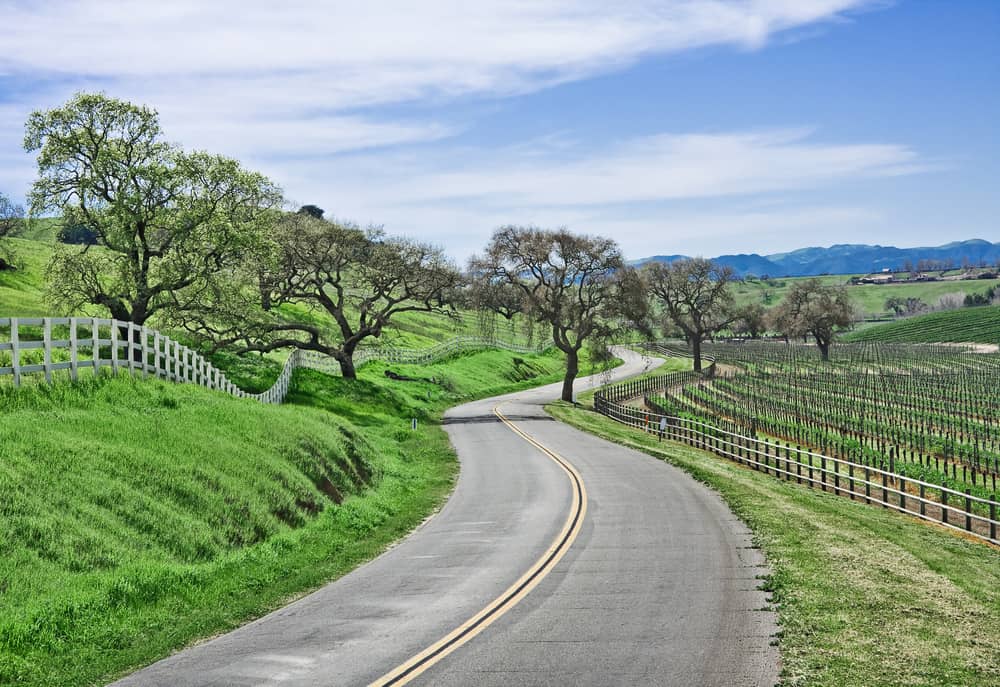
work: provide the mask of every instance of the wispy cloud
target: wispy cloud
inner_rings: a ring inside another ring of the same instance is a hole
[[[612,3],[593,0],[543,2],[492,0],[465,3],[452,0],[317,3],[297,0],[275,4],[238,1],[143,3],[91,0],[32,2],[0,0],[0,73],[29,78],[31,89],[8,97],[26,114],[44,99],[58,103],[77,88],[105,88],[109,93],[157,106],[170,130],[184,135],[185,144],[243,156],[267,151],[270,142],[294,139],[310,153],[336,153],[346,149],[436,139],[463,126],[453,122],[421,121],[389,122],[358,110],[379,105],[447,100],[463,96],[510,96],[622,68],[645,56],[716,45],[756,48],[779,32],[832,20],[869,4],[869,0],[681,0],[666,3],[652,0]]]
[[[403,202],[473,198],[515,206],[593,205],[741,195],[809,188],[841,180],[869,176],[912,173],[921,169],[916,152],[904,146],[892,144],[833,144],[810,141],[806,128],[744,133],[692,134],[664,134],[630,140],[613,149],[569,158],[541,159],[533,155],[511,160],[493,152],[488,161],[454,166],[461,171],[414,170],[406,179],[392,184],[391,197]]]
[[[515,96],[625,68],[647,57],[715,46],[755,51],[776,37],[811,31],[873,5],[872,0],[641,0],[611,3],[595,0],[505,0],[347,3],[319,3],[296,0],[275,4],[221,0],[214,2],[127,3],[113,0],[0,1],[0,186],[16,193],[30,182],[30,160],[20,152],[21,125],[30,110],[54,106],[78,89],[99,90],[158,108],[168,137],[186,146],[234,155],[274,177],[293,199],[336,208],[338,215],[441,241],[460,258],[481,246],[492,227],[505,222],[560,224],[617,235],[631,253],[658,228],[727,225],[785,226],[842,212],[864,215],[865,210],[816,208],[735,214],[721,209],[697,218],[662,207],[667,202],[709,198],[728,199],[814,188],[850,179],[919,172],[926,163],[909,147],[891,143],[834,143],[819,141],[808,129],[683,133],[623,138],[616,144],[596,147],[575,142],[573,132],[533,131],[534,139],[500,149],[460,147],[446,140],[476,125],[447,104]]]
[[[752,236],[740,250],[753,250],[752,242],[770,235],[787,238],[789,232],[831,227],[839,221],[844,228],[870,223],[879,216],[865,207],[791,204],[796,195],[815,189],[827,190],[888,174],[912,174],[928,167],[913,149],[899,144],[840,144],[818,141],[816,134],[805,128],[750,132],[667,134],[631,139],[600,151],[585,143],[489,150],[464,148],[420,156],[389,152],[351,155],[329,176],[319,176],[326,167],[324,161],[284,163],[274,166],[274,175],[291,180],[304,202],[330,203],[342,215],[363,222],[385,223],[388,229],[438,237],[462,257],[482,246],[493,227],[506,223],[564,224],[583,231],[604,232],[616,237],[631,255],[649,253],[651,237],[680,242],[690,250],[699,241],[721,243],[723,236]]]

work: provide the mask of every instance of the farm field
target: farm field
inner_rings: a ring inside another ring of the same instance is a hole
[[[859,344],[834,346],[831,364],[821,364],[813,347],[769,343],[708,346],[707,352],[719,361],[736,365],[736,373],[675,386],[652,398],[656,406],[671,414],[717,423],[742,434],[791,442],[820,454],[968,493],[982,499],[996,499],[1000,462],[1000,430],[994,410],[1000,403],[995,381],[1000,367],[1000,355],[975,353],[952,347]]]
[[[438,423],[442,410],[470,397],[499,393],[561,378],[562,360],[556,353],[533,356],[486,350],[425,366],[365,365],[355,384],[310,370],[297,370],[286,405],[266,406],[190,386],[121,377],[0,390],[0,491],[9,496],[0,506],[0,584],[4,602],[0,609],[0,684],[81,685],[103,681],[158,658],[196,638],[230,629],[356,566],[417,525],[449,492],[456,467],[453,451]],[[393,367],[417,381],[390,381],[383,373]],[[271,365],[243,373],[265,384]],[[410,431],[411,417],[418,418],[418,430]]]
[[[870,327],[845,335],[843,340],[854,342],[870,341],[893,342],[971,342],[1000,344],[1000,306],[981,306],[926,314]]]
[[[1000,551],[985,545],[973,543],[907,517],[770,477],[704,452],[627,427],[591,410],[592,393],[580,395],[581,407],[559,402],[548,407],[550,414],[582,430],[637,449],[681,467],[716,490],[747,525],[770,562],[771,573],[764,583],[779,617],[783,686],[894,687],[901,685],[974,685],[986,687],[1000,686],[1000,654],[994,640],[1000,628]]]

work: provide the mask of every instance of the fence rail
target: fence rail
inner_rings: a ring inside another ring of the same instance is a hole
[[[940,485],[900,475],[893,472],[809,451],[790,444],[760,438],[699,420],[663,413],[648,398],[650,393],[691,381],[699,377],[696,373],[682,372],[667,374],[606,386],[595,392],[594,405],[596,411],[617,421],[645,432],[711,452],[772,476],[905,513],[998,545],[998,501],[994,498],[986,499]],[[646,407],[640,408],[622,402],[642,397]]]
[[[286,361],[278,378],[272,387],[263,393],[253,394],[240,389],[202,355],[153,329],[133,323],[103,318],[0,318],[0,377],[10,376],[15,387],[21,386],[26,375],[43,375],[45,382],[52,383],[57,372],[67,371],[70,380],[77,381],[82,370],[98,371],[109,368],[113,372],[125,371],[143,376],[152,376],[178,382],[196,384],[241,398],[250,398],[265,403],[281,403],[287,394],[293,371],[300,366],[332,374],[340,374],[339,364],[334,358],[317,352],[294,350]],[[498,340],[467,336],[455,338],[425,349],[399,349],[388,347],[361,348],[353,355],[356,368],[374,360],[408,364],[428,363],[463,351],[496,348],[525,353],[538,353],[549,347],[545,343],[532,347]]]

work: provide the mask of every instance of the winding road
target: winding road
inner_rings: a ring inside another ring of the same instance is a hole
[[[544,413],[543,404],[558,396],[560,384],[458,406],[446,414],[445,425],[462,464],[455,491],[441,511],[394,548],[355,571],[282,609],[220,637],[175,654],[114,684],[182,686],[426,684],[430,685],[666,685],[771,686],[778,680],[778,654],[771,641],[777,627],[763,592],[757,589],[764,562],[744,527],[714,493],[670,465],[557,423]],[[615,379],[641,372],[649,363],[631,351],[618,351],[626,363],[612,372]],[[597,382],[588,378],[577,381],[581,389]]]

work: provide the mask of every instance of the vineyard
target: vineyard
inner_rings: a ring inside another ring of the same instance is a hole
[[[959,342],[1000,343],[1000,306],[985,306],[937,312],[870,327],[850,334],[845,338],[850,341],[913,342]]]
[[[930,500],[964,500],[968,511],[994,519],[1000,461],[1000,420],[995,412],[1000,405],[1000,355],[979,353],[967,348],[938,345],[847,344],[834,347],[831,363],[822,364],[814,347],[776,343],[714,344],[705,349],[716,361],[715,374],[702,377],[692,373],[664,377],[656,384],[639,389],[648,411],[694,423],[709,433],[719,430],[737,436],[794,446],[810,476],[814,466],[825,475],[828,459],[848,470],[852,493],[856,476],[870,496],[872,475],[886,475],[885,489],[895,489],[905,510],[909,486],[919,498],[909,504],[925,516]]]

